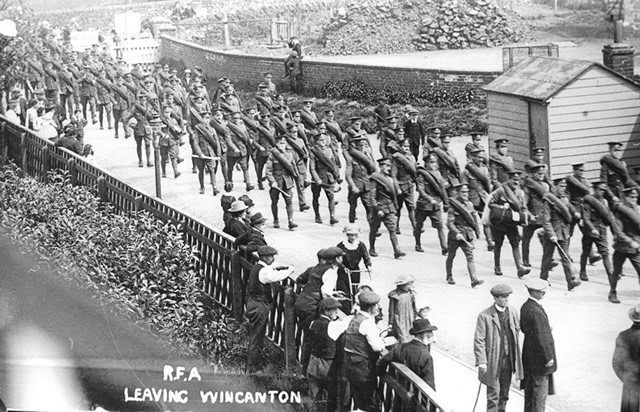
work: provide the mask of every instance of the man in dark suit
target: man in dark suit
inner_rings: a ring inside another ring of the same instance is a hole
[[[425,137],[427,133],[424,127],[420,121],[418,121],[418,110],[413,109],[409,111],[409,120],[404,124],[405,138],[410,141],[411,152],[416,160],[418,160],[419,153],[420,147],[424,145]]]
[[[525,336],[522,355],[524,378],[520,386],[525,392],[525,412],[544,412],[547,395],[554,394],[553,374],[557,369],[557,365],[554,340],[547,315],[542,306],[541,302],[549,286],[547,281],[539,278],[530,278],[525,284],[531,297],[521,306],[520,319],[520,327]]]
[[[420,318],[413,321],[413,326],[408,332],[415,337],[409,342],[397,345],[379,360],[377,368],[378,375],[383,375],[387,367],[392,362],[398,362],[405,365],[429,385],[435,391],[435,385],[433,359],[430,353],[429,345],[435,341],[434,336],[437,327],[432,325],[429,320]]]
[[[629,317],[633,322],[632,326],[619,334],[616,340],[616,346],[614,351],[612,365],[617,377],[623,382],[623,390],[620,411],[625,412],[637,411],[640,410],[640,317],[640,305],[636,305],[635,307],[630,309],[628,313]]]

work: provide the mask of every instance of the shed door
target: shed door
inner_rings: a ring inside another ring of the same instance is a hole
[[[535,147],[544,147],[548,150],[545,151],[545,163],[549,165],[550,164],[549,157],[549,151],[550,153],[548,142],[549,132],[548,125],[547,106],[539,103],[529,102],[529,133],[530,131],[529,146],[530,150]]]

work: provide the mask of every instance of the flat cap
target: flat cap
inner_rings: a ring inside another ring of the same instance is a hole
[[[323,257],[326,259],[334,259],[340,256],[344,255],[344,251],[338,247],[335,246],[324,249]]]
[[[370,291],[364,291],[358,295],[358,301],[361,306],[364,305],[372,305],[378,303],[381,299],[379,295],[374,292]]]
[[[549,282],[538,277],[530,277],[532,278],[526,280],[525,283],[526,288],[530,290],[540,291],[545,292],[548,290],[549,286]]]
[[[630,187],[622,190],[623,194],[627,196],[633,194],[638,194],[638,189],[634,187]]]
[[[248,207],[254,206],[254,202],[253,201],[248,195],[244,194],[237,199],[240,201],[241,201]]]
[[[275,255],[278,253],[276,249],[274,247],[267,245],[260,247],[257,252],[259,256],[270,256]]]
[[[334,309],[337,308],[341,307],[340,303],[335,298],[331,297],[327,297],[322,299],[319,304],[319,310],[323,311],[324,310]]]
[[[513,291],[512,289],[509,285],[505,284],[500,284],[493,286],[490,291],[491,295],[495,296],[493,297],[505,296],[510,294],[514,292]]]

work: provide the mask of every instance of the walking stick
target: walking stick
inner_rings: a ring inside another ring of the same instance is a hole
[[[271,187],[279,191],[284,197],[289,198],[290,196],[290,195],[283,191],[283,190],[276,186],[273,186]]]
[[[479,398],[480,393],[482,384],[482,382],[480,382],[478,388],[477,394],[474,405],[472,412],[475,412]]]

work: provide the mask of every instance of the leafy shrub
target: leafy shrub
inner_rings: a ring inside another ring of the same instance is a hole
[[[148,329],[174,345],[180,354],[196,354],[214,364],[223,365],[230,357],[244,352],[240,348],[244,345],[240,326],[220,311],[212,310],[198,287],[197,252],[185,244],[178,229],[155,219],[147,213],[116,214],[111,206],[103,204],[88,188],[71,185],[67,173],[50,173],[48,185],[31,178],[20,178],[18,169],[13,166],[0,167],[0,224],[17,243],[31,251],[42,265],[47,265],[51,271],[85,289],[89,290],[137,323],[146,325]]]

